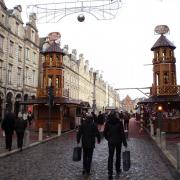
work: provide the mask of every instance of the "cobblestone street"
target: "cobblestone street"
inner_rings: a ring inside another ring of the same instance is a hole
[[[82,161],[78,162],[72,162],[72,152],[73,148],[76,144],[75,139],[75,131],[72,132],[68,132],[57,138],[39,145],[14,154],[7,157],[1,158],[0,163],[0,180],[20,180],[18,179],[27,180],[76,180],[87,179],[87,177],[82,176]],[[117,178],[114,174],[114,179],[120,179],[124,180],[128,179],[133,180],[171,180],[175,179],[175,173],[170,165],[167,160],[163,157],[161,153],[157,147],[145,133],[136,137],[133,128],[130,132],[130,137],[128,141],[128,146],[131,152],[131,168],[128,172],[124,172]],[[91,175],[88,179],[97,180],[103,180],[108,179],[107,172],[107,160],[108,154],[107,141],[103,139],[101,144],[97,144],[94,153],[92,167],[92,171]]]

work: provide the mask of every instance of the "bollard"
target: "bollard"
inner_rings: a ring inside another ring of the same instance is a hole
[[[158,127],[156,130],[156,141],[159,146],[160,144],[160,139],[161,141],[160,136],[160,129]]]
[[[177,143],[177,170],[180,171],[180,143]]]
[[[27,130],[25,132],[25,144],[27,147],[30,143],[30,132],[31,131]]]
[[[165,132],[161,132],[161,146],[162,150],[166,150],[166,133]]]
[[[58,136],[62,135],[61,134],[61,124],[58,124]]]
[[[39,128],[39,136],[38,140],[41,141],[43,140],[43,128]]]
[[[151,122],[150,126],[150,130],[151,136],[154,136],[154,126]]]

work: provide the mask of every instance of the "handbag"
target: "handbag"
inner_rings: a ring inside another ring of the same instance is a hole
[[[125,150],[123,153],[123,171],[128,171],[129,170],[131,165],[130,156],[130,151],[129,150]]]
[[[75,148],[74,146],[73,153],[73,159],[72,157],[73,161],[80,161],[81,159],[82,148],[78,146],[76,146]]]

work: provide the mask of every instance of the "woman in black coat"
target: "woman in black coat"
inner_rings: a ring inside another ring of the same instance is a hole
[[[25,120],[24,121],[22,117],[18,117],[15,122],[15,129],[17,137],[17,144],[18,150],[19,148],[21,152],[22,150],[23,143],[24,133],[27,126],[27,122]]]
[[[122,142],[124,146],[127,147],[127,144],[125,136],[124,131],[123,125],[119,118],[118,113],[114,111],[112,111],[108,117],[108,120],[106,124],[105,125],[104,132],[104,136],[105,138],[108,142],[109,151],[108,164],[108,169],[109,179],[112,179],[113,171],[113,158],[115,150],[116,150],[116,161],[115,166],[116,164],[116,170],[117,174],[120,174],[121,172],[121,152]]]
[[[91,116],[87,116],[85,121],[84,122],[80,127],[78,132],[77,133],[77,141],[78,145],[80,143],[80,139],[82,139],[83,157],[83,174],[85,174],[89,175],[90,173],[92,159],[93,153],[93,151],[95,147],[95,139],[96,137],[99,144],[100,142],[100,135],[97,127],[93,121],[93,117]]]

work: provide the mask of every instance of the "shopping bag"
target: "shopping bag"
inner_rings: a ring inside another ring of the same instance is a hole
[[[78,146],[76,147],[74,147],[73,152],[73,161],[80,161],[81,159],[82,148]]]
[[[129,150],[125,150],[123,153],[123,171],[128,171],[129,170],[131,165],[130,158],[130,151]]]
[[[124,133],[127,140],[128,138],[128,130],[124,130]]]

